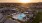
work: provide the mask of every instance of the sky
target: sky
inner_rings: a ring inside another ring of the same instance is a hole
[[[20,0],[0,0],[0,3],[6,3],[7,2],[7,3],[20,3]],[[31,2],[42,2],[42,0],[30,0],[30,4]],[[29,1],[29,0],[28,0]],[[29,3],[29,2],[28,2]]]

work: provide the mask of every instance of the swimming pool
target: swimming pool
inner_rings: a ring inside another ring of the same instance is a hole
[[[18,19],[20,20],[24,19],[22,18],[26,16],[26,15],[22,13],[18,15]]]

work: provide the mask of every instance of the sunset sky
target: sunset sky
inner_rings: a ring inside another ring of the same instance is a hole
[[[1,3],[5,2],[4,3],[8,2],[9,3],[21,3],[22,0],[21,1],[19,0],[0,0],[0,4]],[[33,2],[42,2],[42,0],[27,0],[29,4],[30,1],[30,3]]]

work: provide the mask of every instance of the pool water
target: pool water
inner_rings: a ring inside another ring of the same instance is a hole
[[[18,19],[20,20],[24,19],[22,18],[26,16],[26,15],[22,13],[23,14],[19,14],[18,17]]]

